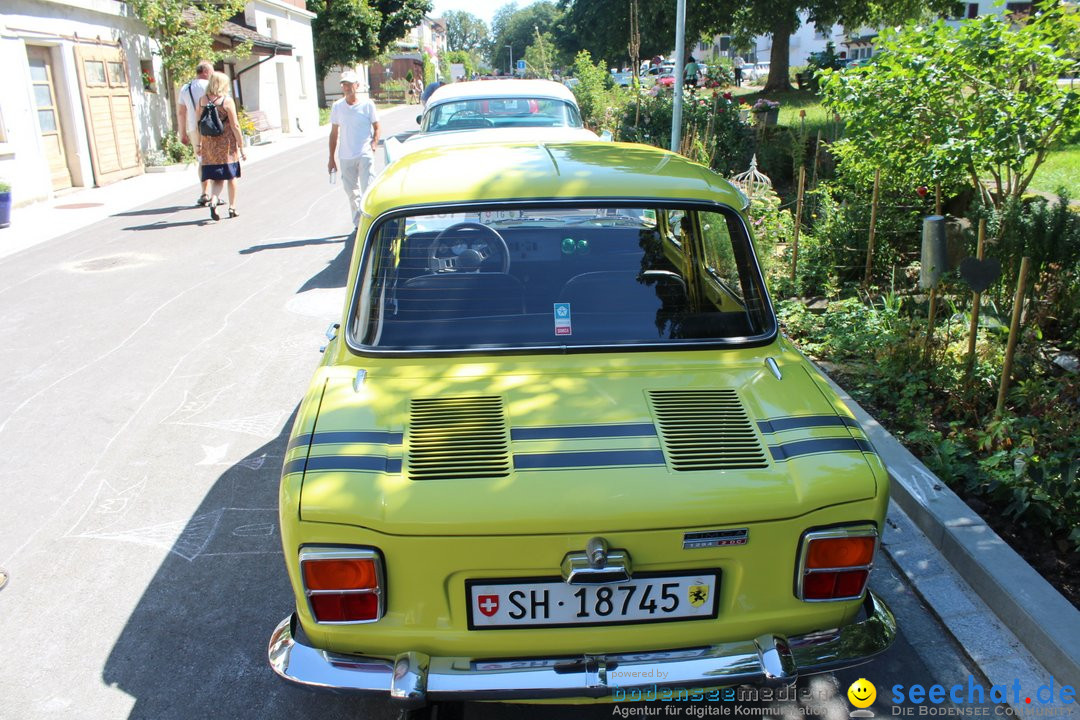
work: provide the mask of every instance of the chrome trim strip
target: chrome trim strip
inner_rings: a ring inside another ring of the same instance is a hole
[[[860,596],[825,599],[805,599],[803,586],[806,575],[817,572],[857,570],[865,570],[869,573],[873,566],[873,561],[879,548],[880,538],[876,526],[869,524],[861,525],[845,526],[811,531],[804,533],[800,541],[798,562],[796,568],[795,597],[802,601],[809,603],[834,602],[849,601]],[[871,561],[868,565],[864,565],[830,569],[823,568],[808,570],[806,566],[806,558],[810,541],[817,539],[856,537],[868,537],[874,537],[874,547],[871,556]]]
[[[753,639],[691,649],[555,658],[514,658],[495,661],[466,657],[432,657],[412,652],[400,653],[395,660],[330,653],[298,642],[296,615],[281,622],[271,636],[268,653],[271,668],[283,679],[306,686],[392,696],[406,706],[434,700],[501,700],[588,697],[602,697],[637,688],[711,688],[744,683],[791,684],[797,677],[861,664],[890,646],[896,634],[896,622],[889,608],[870,591],[862,603],[867,618],[843,628],[825,630],[789,638],[771,633]],[[654,672],[647,682],[634,668],[663,668],[667,677],[658,683]]]
[[[779,367],[774,358],[768,356],[765,360],[765,364],[778,381],[783,379],[782,373]]]

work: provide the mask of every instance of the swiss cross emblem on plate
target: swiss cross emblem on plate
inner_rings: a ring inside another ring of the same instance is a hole
[[[492,617],[498,612],[499,606],[499,595],[478,595],[477,600],[478,608],[482,614],[488,617]]]

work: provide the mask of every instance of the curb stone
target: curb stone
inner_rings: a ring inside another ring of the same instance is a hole
[[[892,501],[959,575],[1059,684],[1080,688],[1080,612],[1018,555],[978,515],[822,371],[823,374],[855,416],[888,469]],[[992,682],[1015,679],[1015,654],[1005,644],[998,648],[999,657],[983,656],[969,648],[962,628],[954,628],[948,621],[959,617],[954,609],[944,608],[943,622]],[[935,594],[948,599],[950,592],[936,593],[926,587],[937,578],[924,561],[909,576],[937,613],[941,604],[933,602]],[[886,535],[883,545],[890,553],[895,546]],[[898,562],[905,565],[902,553]]]

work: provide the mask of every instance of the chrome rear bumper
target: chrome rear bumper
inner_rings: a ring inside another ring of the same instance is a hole
[[[555,658],[523,658],[491,661],[464,657],[433,657],[417,652],[402,652],[394,660],[330,653],[301,644],[296,638],[296,615],[287,618],[274,631],[267,651],[272,670],[284,679],[307,686],[344,691],[384,694],[410,705],[433,700],[501,700],[615,696],[636,690],[660,688],[711,688],[743,684],[787,685],[800,676],[856,665],[887,649],[896,635],[896,622],[889,608],[869,591],[864,601],[866,619],[845,627],[788,638],[770,633],[751,639],[692,649]]]

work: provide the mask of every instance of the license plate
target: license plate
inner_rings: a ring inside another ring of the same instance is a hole
[[[719,570],[711,570],[700,574],[641,574],[628,581],[596,586],[568,585],[560,578],[497,580],[469,580],[466,584],[470,629],[506,629],[536,627],[563,627],[665,622],[716,618],[718,611]]]

